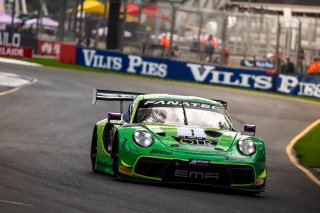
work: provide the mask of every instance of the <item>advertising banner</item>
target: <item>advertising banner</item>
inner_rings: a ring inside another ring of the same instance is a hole
[[[307,96],[316,98],[320,98],[320,75],[316,76],[311,76],[289,75],[285,75],[281,74],[277,76],[276,81],[277,91],[283,93],[302,96]]]
[[[183,62],[166,59],[163,59],[133,55],[129,55],[117,52],[77,48],[76,55],[76,64],[90,67],[135,74],[170,79],[205,83],[207,84],[233,86],[268,91],[273,91],[273,75],[269,74],[265,71],[234,68],[219,66],[189,62]]]
[[[50,56],[56,56],[60,54],[60,51],[61,47],[60,42],[44,40],[38,40],[38,45],[37,54],[41,55]]]
[[[10,33],[5,31],[0,31],[0,46],[7,46],[20,47],[21,43],[21,35],[19,33],[15,33],[10,36]]]
[[[74,43],[67,43],[61,42],[60,45],[60,54],[57,54],[57,60],[63,63],[70,64],[75,64],[76,62],[76,57],[75,59],[76,53],[76,44]]]
[[[37,42],[36,38],[29,34],[13,33],[12,35],[10,32],[4,31],[0,31],[0,46],[7,46],[18,47],[31,48],[35,50],[36,50]],[[1,22],[0,24],[0,29],[1,27]]]
[[[26,58],[32,58],[32,49],[30,48],[24,48],[8,46],[0,46],[0,56],[11,57]]]
[[[199,63],[177,61],[168,59],[164,59],[134,55],[129,55],[118,52],[97,50],[95,49],[88,49],[76,48],[76,64],[88,67],[96,68],[120,72],[130,73],[140,75],[151,76],[170,79],[204,83],[206,84],[232,86],[266,91],[313,97],[320,98],[320,76],[283,75],[283,74],[276,75],[266,71],[261,70],[233,68]]]
[[[241,66],[254,68],[267,69],[273,69],[274,67],[273,62],[268,60],[250,60],[242,59],[240,63],[241,65]]]

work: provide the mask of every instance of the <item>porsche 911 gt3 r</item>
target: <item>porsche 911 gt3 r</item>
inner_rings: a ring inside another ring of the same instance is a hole
[[[226,110],[227,106],[226,101],[205,99],[199,97],[162,94],[146,94],[101,90],[94,90],[93,103],[97,100],[114,101],[120,101],[120,113],[108,112],[108,117],[96,123],[93,132],[91,152],[92,171],[104,172],[113,175],[117,178],[151,182],[172,183],[183,183],[202,184],[244,190],[258,193],[265,190],[266,180],[265,146],[262,140],[254,136],[255,132],[255,125],[244,124],[244,132],[236,132],[230,117]],[[123,101],[131,101],[127,110],[123,114]]]

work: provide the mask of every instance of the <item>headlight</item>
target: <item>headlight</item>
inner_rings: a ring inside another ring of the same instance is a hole
[[[247,156],[249,156],[255,153],[256,151],[256,147],[255,143],[248,138],[243,138],[238,141],[238,149],[240,152],[241,153]]]
[[[134,132],[133,137],[134,141],[140,146],[144,147],[148,147],[152,144],[153,140],[151,133],[148,132],[144,130],[136,130],[138,131]]]

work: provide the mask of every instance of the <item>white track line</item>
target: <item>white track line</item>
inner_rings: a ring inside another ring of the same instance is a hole
[[[0,70],[0,86],[14,87],[18,87],[22,86],[26,84],[29,84],[32,80],[32,78],[29,78],[17,75],[12,73],[8,73],[2,72]]]
[[[40,64],[28,62],[27,61],[23,61],[15,59],[7,58],[1,58],[0,56],[0,62],[7,63],[22,65],[31,66],[39,66],[37,67],[41,66]]]
[[[0,202],[5,203],[12,204],[13,205],[28,206],[32,206],[34,205],[30,204],[18,202],[13,201],[3,200],[0,199]]]
[[[320,186],[320,180],[311,173],[308,169],[301,165],[296,157],[293,153],[293,148],[294,146],[298,141],[301,138],[306,134],[312,129],[319,124],[320,124],[320,119],[317,120],[306,128],[301,132],[293,139],[291,141],[286,148],[286,152],[291,162],[299,169],[311,180],[316,184],[319,186]]]
[[[37,82],[37,79],[33,79],[32,81],[28,83],[21,86],[17,87],[1,92],[0,91],[0,96],[6,95],[14,92],[19,90],[24,87],[35,83]]]

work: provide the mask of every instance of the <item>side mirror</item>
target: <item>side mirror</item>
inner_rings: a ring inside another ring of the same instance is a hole
[[[256,131],[256,125],[248,124],[244,124],[244,133],[249,134],[247,133],[251,134],[250,133],[254,136]]]
[[[121,113],[118,113],[108,112],[108,121],[113,120],[121,120],[121,115],[122,117]]]

